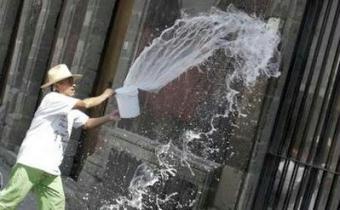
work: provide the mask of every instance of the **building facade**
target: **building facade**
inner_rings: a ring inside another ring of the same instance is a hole
[[[288,209],[294,208],[339,209],[340,142],[338,144],[339,92],[339,16],[340,4],[335,0],[320,1],[292,0],[177,0],[3,0],[0,4],[0,93],[0,156],[13,165],[15,161],[15,156],[36,109],[44,93],[39,89],[50,66],[60,63],[68,64],[72,72],[85,75],[78,85],[78,97],[83,98],[100,94],[107,87],[117,88],[121,87],[131,65],[145,47],[165,29],[172,25],[184,12],[188,15],[197,15],[214,7],[224,10],[231,4],[249,14],[259,16],[266,20],[272,17],[280,19],[281,45],[281,76],[277,79],[260,79],[252,89],[240,88],[239,110],[247,117],[232,116],[217,119],[212,122],[218,131],[189,145],[191,153],[186,155],[183,163],[183,133],[188,130],[209,130],[211,115],[221,109],[219,105],[222,80],[227,63],[223,57],[217,57],[213,66],[217,74],[199,73],[197,69],[193,69],[155,94],[140,92],[142,115],[136,119],[125,119],[117,124],[104,125],[101,129],[86,131],[74,131],[62,166],[68,209],[111,209],[120,202],[142,201],[145,209]],[[166,162],[177,170],[175,174],[164,173],[163,180],[153,185],[148,185],[149,171],[167,169],[159,160],[165,150]],[[114,100],[110,100],[105,105],[89,110],[88,114],[93,117],[108,113],[117,106]],[[142,180],[148,184],[133,188]]]

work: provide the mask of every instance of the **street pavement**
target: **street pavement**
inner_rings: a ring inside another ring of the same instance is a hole
[[[18,210],[37,210],[37,204],[35,196],[33,193],[29,193],[28,196],[26,196],[25,200],[21,203],[17,209]],[[10,166],[8,166],[0,157],[0,179],[3,178],[3,180],[0,180],[0,184],[2,184],[6,185],[8,181],[10,172]],[[2,185],[1,187],[3,187]]]

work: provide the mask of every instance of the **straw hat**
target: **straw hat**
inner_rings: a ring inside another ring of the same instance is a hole
[[[47,81],[43,86],[42,84],[41,88],[45,88],[50,86],[51,85],[68,78],[71,77],[72,77],[75,79],[79,79],[83,76],[80,74],[73,74],[69,71],[68,67],[64,64],[59,64],[50,69],[47,74]]]

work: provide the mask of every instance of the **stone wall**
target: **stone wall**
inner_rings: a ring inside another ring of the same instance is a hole
[[[300,23],[303,16],[305,1],[292,0],[288,1],[272,0],[274,1],[259,1],[257,5],[252,4],[253,1],[246,2],[242,1],[220,1],[219,7],[226,7],[229,3],[233,3],[238,7],[244,8],[247,12],[253,12],[266,18],[275,17],[281,19],[280,26],[282,33],[282,76],[276,81],[272,81],[269,83],[264,80],[260,81],[252,91],[244,90],[243,94],[247,100],[241,102],[241,108],[248,116],[244,119],[240,118],[235,121],[239,128],[233,129],[231,141],[236,154],[217,170],[215,168],[215,174],[220,174],[219,183],[214,188],[216,192],[210,192],[211,197],[200,200],[202,206],[219,209],[249,209],[251,205],[251,197],[254,193],[259,175],[261,171],[264,153],[267,151],[267,145],[278,106],[278,101],[282,91],[291,57],[295,44]],[[103,144],[98,147],[96,152],[88,158],[80,175],[78,182],[82,189],[92,188],[88,186],[95,186],[97,190],[92,191],[93,194],[103,190],[103,185],[107,171],[113,163],[110,159],[112,152],[124,153],[125,159],[130,161],[124,161],[117,166],[124,170],[129,166],[123,163],[133,161],[139,155],[135,154],[145,152],[145,148],[141,147],[136,150],[122,142],[129,141],[129,138],[118,139],[114,136],[118,131],[110,125],[102,129],[100,137]],[[143,3],[140,2],[135,5],[133,16],[131,20],[129,30],[126,37],[125,44],[127,47],[122,50],[120,61],[114,83],[114,87],[119,87],[124,79],[127,69],[130,64],[133,54],[136,50],[134,43],[138,42],[138,27],[144,19],[140,18],[134,18],[136,14],[140,15],[144,10],[141,6],[147,7],[147,2]],[[110,103],[106,110],[111,110],[115,107],[115,103]],[[126,176],[118,172],[112,174],[117,180],[119,176]],[[205,184],[214,185],[213,181]],[[117,194],[113,188],[112,194]],[[138,139],[138,137],[132,137],[132,139]],[[105,131],[110,129],[110,133]],[[111,143],[116,141],[120,143]],[[137,166],[131,166],[133,169]],[[111,202],[108,196],[108,202]]]
[[[74,73],[85,74],[79,86],[79,97],[83,98],[91,95],[96,89],[94,85],[100,69],[116,4],[116,0],[29,0],[25,1],[5,0],[0,2],[0,29],[4,32],[0,39],[0,90],[3,94],[0,110],[0,140],[1,150],[9,150],[11,155],[18,149],[43,93],[40,88],[48,68],[58,63],[66,63]],[[248,11],[267,17],[277,17],[281,18],[282,38],[282,75],[277,81],[268,83],[261,80],[252,92],[244,90],[244,95],[249,99],[240,104],[249,116],[246,120],[242,118],[235,120],[240,129],[234,129],[231,141],[236,152],[235,156],[221,164],[192,157],[190,161],[194,165],[197,176],[193,177],[185,169],[178,179],[168,181],[166,186],[186,186],[186,190],[180,191],[184,196],[178,200],[197,198],[196,209],[208,208],[223,209],[249,209],[262,165],[278,104],[295,44],[306,0],[271,0],[251,1],[228,0],[216,1],[218,7],[224,8],[231,3]],[[65,179],[65,183],[69,209],[75,209],[75,206],[81,205],[85,208],[95,209],[116,196],[126,195],[126,189],[137,167],[143,162],[158,166],[154,152],[159,145],[111,125],[103,126],[98,137],[99,141],[94,154],[88,157],[77,181]],[[113,85],[114,88],[120,87],[133,60],[137,54],[137,44],[141,38],[140,30],[145,20],[145,12],[148,8],[150,0],[137,0],[134,4],[130,18],[130,24],[125,36]],[[69,175],[79,143],[83,137],[78,130],[73,135],[62,166],[64,174]],[[112,100],[106,107],[106,113],[117,106]],[[165,188],[154,188],[155,192],[166,192]],[[191,189],[199,194],[191,194]]]
[[[1,89],[0,87],[1,97],[2,95],[3,89],[5,82],[5,78],[6,74],[5,69],[5,64],[6,60],[8,61],[11,48],[12,47],[13,47],[14,40],[13,38],[16,31],[16,23],[17,25],[19,15],[18,15],[21,11],[22,6],[22,2],[19,0],[12,1],[10,0],[3,0],[5,1],[1,1],[0,6],[0,29],[2,33],[0,40],[0,83]]]

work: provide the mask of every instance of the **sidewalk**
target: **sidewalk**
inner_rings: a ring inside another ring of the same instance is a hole
[[[18,210],[36,210],[37,208],[37,203],[35,197],[36,196],[32,193],[29,193],[29,194],[25,199],[20,205],[18,208]],[[0,158],[0,172],[2,175],[4,179],[3,182],[5,184],[5,186],[8,181],[10,170],[10,166],[7,165],[5,161]]]

